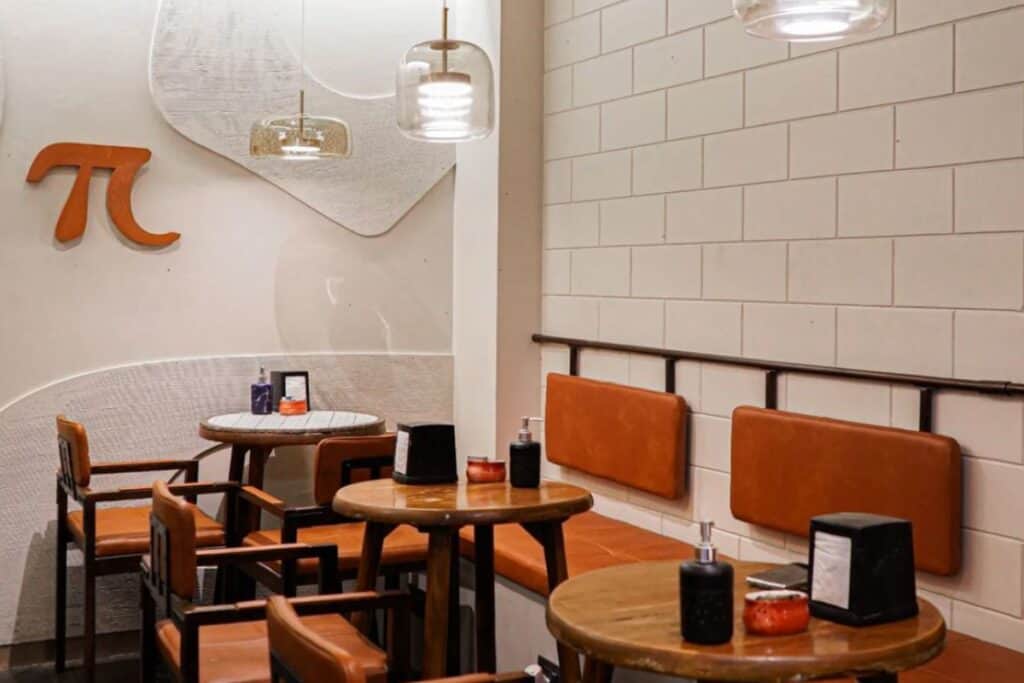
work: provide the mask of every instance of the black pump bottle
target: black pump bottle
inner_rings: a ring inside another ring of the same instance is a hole
[[[680,602],[683,640],[697,644],[713,645],[729,642],[733,634],[733,567],[726,563],[717,561],[717,551],[711,542],[713,522],[701,522],[701,543],[696,547],[695,560],[685,561],[680,568]]]

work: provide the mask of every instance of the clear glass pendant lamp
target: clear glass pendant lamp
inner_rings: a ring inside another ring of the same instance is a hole
[[[413,139],[431,142],[459,142],[485,138],[492,132],[494,125],[494,98],[493,69],[487,53],[477,45],[465,41],[453,40],[448,37],[448,9],[446,1],[443,7],[442,39],[417,44],[407,51],[398,69],[396,81],[398,126],[402,133]]]
[[[852,35],[867,33],[880,27],[886,20],[891,10],[891,0],[733,0],[734,12],[744,24],[747,33],[758,37],[796,42],[807,42],[836,40]]]

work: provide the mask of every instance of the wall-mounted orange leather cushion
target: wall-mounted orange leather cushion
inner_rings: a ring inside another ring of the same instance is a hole
[[[958,443],[949,437],[741,406],[733,412],[732,442],[731,509],[736,519],[806,537],[812,516],[837,512],[865,512],[906,518],[913,522],[916,567],[935,574],[950,575],[959,572],[961,556],[961,455]]]
[[[640,389],[559,374],[549,374],[547,381],[545,439],[548,458],[551,462],[604,478],[669,499],[677,498],[683,491],[685,464],[686,423],[686,402],[678,395]]]

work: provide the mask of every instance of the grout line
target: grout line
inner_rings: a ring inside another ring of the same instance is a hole
[[[896,240],[892,239],[890,242],[890,307],[895,307],[896,303],[895,299],[896,281]]]

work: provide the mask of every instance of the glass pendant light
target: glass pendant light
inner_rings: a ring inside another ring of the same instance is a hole
[[[807,42],[836,40],[852,35],[870,32],[880,27],[888,17],[891,7],[891,0],[733,0],[735,14],[744,24],[747,33],[758,37],[795,42]]]
[[[299,89],[299,114],[268,118],[253,124],[250,134],[250,155],[259,158],[277,158],[293,160],[333,158],[348,158],[351,154],[351,132],[348,124],[340,119],[310,115],[305,113],[305,89]],[[300,61],[301,79],[305,82],[305,0],[302,1]]]
[[[449,11],[446,0],[443,5],[442,39],[418,44],[409,49],[399,66],[396,85],[398,125],[403,134],[413,139],[431,142],[457,142],[482,139],[492,132],[494,125],[494,94],[492,65],[485,51],[473,43],[448,39]]]

